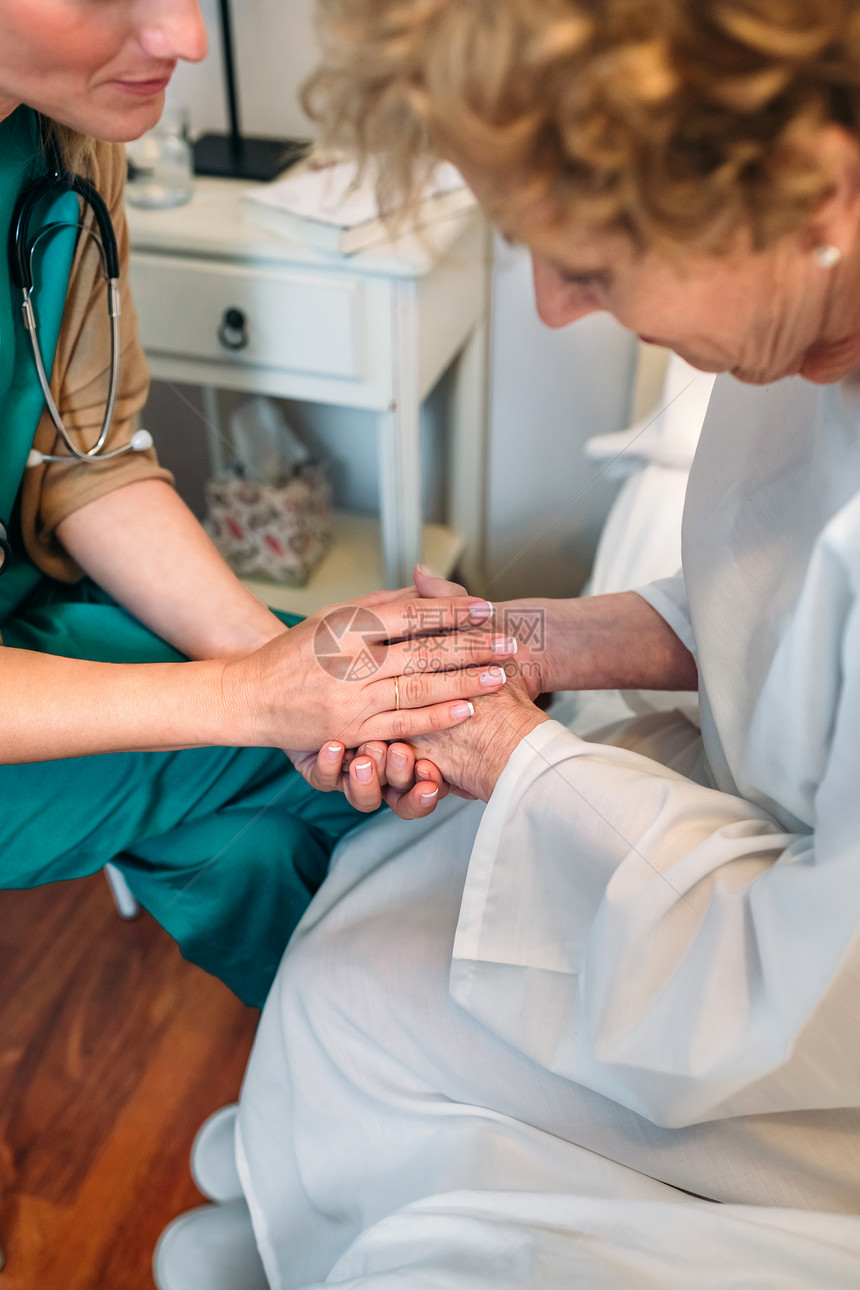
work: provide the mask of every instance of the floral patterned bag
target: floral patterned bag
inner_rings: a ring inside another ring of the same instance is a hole
[[[224,558],[240,577],[264,579],[296,586],[304,585],[327,549],[331,528],[331,490],[325,466],[319,462],[299,465],[291,479],[279,487],[247,479],[234,472],[221,473],[208,480],[206,486],[207,514],[205,526]]]

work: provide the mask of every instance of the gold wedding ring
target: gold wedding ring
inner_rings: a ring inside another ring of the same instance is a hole
[[[394,683],[395,701],[394,708],[395,712],[400,710],[400,698],[399,679],[396,675],[393,679]]]

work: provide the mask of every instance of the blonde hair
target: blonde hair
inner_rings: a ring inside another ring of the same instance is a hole
[[[857,134],[860,123],[860,7],[855,0],[317,0],[323,61],[303,92],[306,109],[328,138],[380,159],[383,195],[408,199],[433,153],[442,150],[499,172],[494,215],[519,199],[546,198],[555,219],[575,216],[600,226],[621,226],[642,243],[718,245],[745,226],[759,247],[799,226],[829,190],[829,174],[807,143],[812,132],[833,123]]]
[[[89,176],[91,171],[91,163],[95,150],[95,140],[73,130],[69,127],[49,118],[40,115],[38,119],[41,144],[44,151],[55,148],[65,169],[71,174]]]

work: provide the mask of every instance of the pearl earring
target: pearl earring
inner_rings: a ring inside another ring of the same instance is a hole
[[[826,269],[834,267],[841,259],[842,254],[840,250],[837,246],[830,244],[825,244],[814,247],[812,254],[816,262],[822,269]]]

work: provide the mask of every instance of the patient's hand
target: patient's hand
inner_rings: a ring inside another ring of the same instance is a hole
[[[518,643],[516,661],[530,696],[562,690],[623,689],[696,690],[699,682],[695,657],[656,610],[636,592],[628,591],[596,596],[565,599],[524,599],[497,604],[493,617],[483,622],[481,630],[515,638]],[[414,579],[419,595],[427,599],[464,595],[463,588],[431,575],[418,566]]]
[[[549,640],[554,641],[558,633],[549,629],[551,625],[547,607],[553,602],[519,600],[497,605],[495,614],[482,625],[487,632],[513,637],[516,644],[516,664],[529,697],[534,700],[543,692],[552,688],[549,680],[552,670],[547,654]],[[417,594],[426,599],[458,597],[469,594],[463,586],[433,574],[419,565],[415,567],[414,580]],[[512,671],[508,663],[505,670]]]
[[[429,759],[456,793],[488,801],[511,755],[522,739],[550,717],[535,706],[519,673],[509,663],[507,684],[495,694],[475,701],[475,716],[462,726],[409,740],[417,759]]]
[[[376,741],[365,744],[356,750],[347,751],[340,742],[330,741],[316,754],[290,754],[295,766],[310,784],[321,791],[343,791],[352,805],[362,812],[374,812],[384,801],[402,819],[418,819],[430,814],[449,789],[438,769],[431,761],[417,755],[408,744]]]

